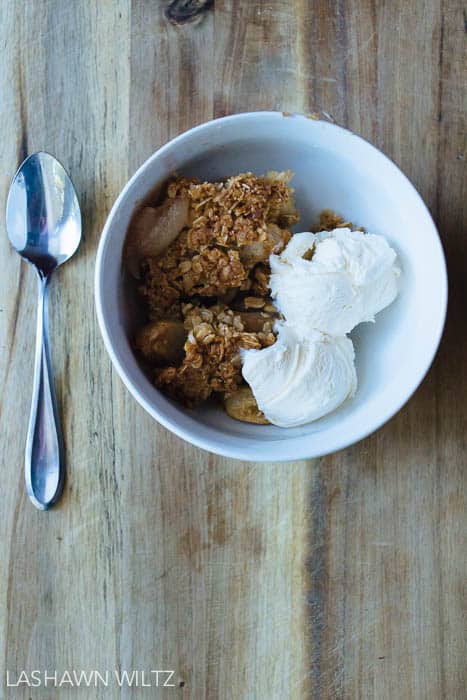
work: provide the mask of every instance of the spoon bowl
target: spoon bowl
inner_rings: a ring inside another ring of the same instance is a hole
[[[37,270],[39,288],[33,396],[26,443],[25,474],[27,492],[34,505],[41,510],[47,509],[57,501],[63,489],[65,470],[63,443],[53,382],[48,335],[47,312],[48,286],[52,272],[74,254],[78,247],[81,237],[81,215],[78,200],[71,180],[62,165],[51,154],[40,152],[31,155],[22,163],[11,184],[6,207],[6,222],[9,239],[16,251]]]
[[[71,257],[77,249],[81,238],[81,216],[79,204],[72,182],[62,164],[48,153],[38,152],[28,157],[19,168],[11,184],[6,207],[6,220],[8,235],[11,243],[20,255],[46,275]]]

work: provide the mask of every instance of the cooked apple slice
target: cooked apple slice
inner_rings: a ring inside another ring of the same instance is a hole
[[[251,390],[247,385],[238,389],[237,391],[224,401],[225,409],[228,415],[233,418],[240,421],[264,425],[270,423],[259,409],[253,394]]]
[[[187,333],[181,321],[161,320],[150,323],[143,327],[138,333],[135,340],[135,344],[138,350],[143,354],[145,358],[155,363],[160,366],[172,364],[177,364],[182,360],[184,352],[184,345],[187,335]]]
[[[241,261],[247,267],[252,268],[256,263],[267,261],[272,252],[277,253],[281,252],[290,239],[291,234],[288,230],[282,229],[274,223],[269,223],[267,226],[267,232],[266,239],[262,241],[258,241],[241,247],[239,251]]]
[[[164,252],[188,224],[189,218],[189,198],[180,196],[172,199],[168,198],[163,204],[157,207],[143,206],[134,216],[128,231],[124,252],[124,262],[133,276],[138,278],[140,274],[140,264],[144,258],[157,256]]]
[[[275,319],[278,318],[278,313],[269,313],[261,311],[235,311],[235,313],[239,315],[244,326],[245,331],[254,333],[263,332],[266,330],[270,330]],[[269,328],[265,330],[265,324],[268,322]]]

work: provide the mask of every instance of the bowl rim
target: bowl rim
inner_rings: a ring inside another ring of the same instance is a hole
[[[95,263],[94,288],[96,314],[100,331],[113,366],[125,386],[136,401],[156,421],[182,439],[209,452],[225,457],[257,462],[285,462],[322,457],[358,443],[379,429],[395,416],[410,399],[423,381],[430,369],[440,344],[446,320],[448,297],[448,279],[445,255],[438,229],[428,208],[417,189],[394,161],[374,145],[356,133],[337,124],[322,113],[325,119],[298,113],[262,110],[236,113],[204,122],[181,133],[161,146],[142,163],[128,180],[115,201],[108,215],[99,240]],[[251,439],[243,446],[240,440],[230,444],[226,441],[213,441],[182,427],[176,422],[169,419],[143,396],[129,377],[112,343],[103,307],[101,283],[103,279],[102,263],[110,238],[111,228],[121,205],[134,184],[153,163],[188,137],[217,125],[246,120],[259,120],[264,118],[275,119],[287,118],[312,120],[350,135],[376,151],[402,178],[406,186],[418,200],[431,225],[434,241],[438,248],[439,260],[440,311],[432,336],[434,341],[426,363],[414,378],[405,397],[368,427],[356,432],[351,440],[347,438],[331,440],[325,450],[307,450],[302,441],[305,436],[291,438],[292,443],[285,438],[280,444],[290,448],[291,456],[285,456],[282,449],[261,456],[262,445],[256,444],[253,448]]]

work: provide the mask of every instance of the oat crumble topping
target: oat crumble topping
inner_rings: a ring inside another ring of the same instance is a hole
[[[181,306],[184,320],[184,326],[188,334],[184,347],[186,353],[180,365],[155,370],[155,381],[157,386],[164,389],[175,398],[184,400],[190,406],[208,398],[214,392],[222,393],[227,397],[234,393],[243,382],[241,370],[240,348],[251,349],[259,349],[275,343],[275,336],[272,330],[274,319],[265,313],[261,331],[248,332],[241,315],[224,305],[215,305],[209,308],[188,303]]]
[[[289,182],[293,173],[271,171],[261,178],[249,172],[232,177],[223,182],[203,182],[181,177],[169,182],[166,198],[161,207],[144,207],[129,232],[133,268],[136,248],[145,249],[138,266],[139,294],[145,302],[149,324],[137,335],[136,347],[148,363],[155,384],[168,394],[192,406],[214,394],[230,397],[244,383],[241,372],[240,348],[260,349],[276,342],[272,326],[278,315],[269,295],[268,283],[270,272],[268,260],[271,253],[280,253],[292,236],[289,229],[298,219]],[[166,248],[151,255],[150,244],[162,237],[169,242]],[[167,224],[173,221],[185,223],[182,229],[167,233]],[[184,327],[185,343],[174,349],[171,363],[169,349],[183,334]],[[177,205],[177,212],[171,217],[171,202]],[[151,227],[146,234],[144,226]],[[165,228],[159,232],[157,225]]]
[[[267,423],[242,377],[240,349],[262,349],[275,343],[274,323],[278,315],[270,297],[268,284],[270,275],[269,255],[282,252],[291,237],[290,227],[300,219],[294,206],[293,191],[289,184],[293,173],[272,171],[261,177],[246,172],[221,182],[199,182],[195,179],[177,177],[169,183],[164,203],[157,207],[149,205],[142,207],[130,225],[127,241],[127,266],[138,281],[138,291],[144,301],[149,322],[136,334],[135,347],[143,358],[154,384],[170,396],[192,407],[213,395],[223,397],[228,415],[252,422]],[[320,227],[330,229],[348,224],[331,212],[326,211],[321,214]]]

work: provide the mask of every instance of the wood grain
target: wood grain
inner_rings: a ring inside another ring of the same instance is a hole
[[[195,21],[175,23],[167,18],[168,1],[41,1],[0,3],[2,68],[0,72],[1,160],[0,205],[3,209],[10,178],[25,155],[41,148],[52,152],[69,168],[83,206],[85,239],[78,255],[58,275],[50,295],[53,354],[67,443],[69,474],[66,495],[59,507],[47,514],[35,512],[24,495],[22,472],[24,438],[30,398],[35,303],[33,276],[0,235],[0,417],[3,484],[0,511],[0,698],[161,697],[281,700],[285,698],[411,700],[465,698],[463,611],[466,434],[467,430],[466,213],[465,127],[466,95],[465,29],[462,3],[457,0],[332,1],[226,0],[199,4]],[[289,464],[242,463],[214,457],[179,440],[154,423],[129,396],[110,367],[94,318],[92,280],[96,247],[105,218],[120,189],[136,167],[162,143],[193,125],[222,114],[255,109],[329,112],[335,120],[368,138],[398,163],[419,189],[437,222],[448,258],[451,296],[448,323],[440,353],[425,382],[404,409],[376,434],[340,453],[316,460]],[[176,689],[6,688],[6,670],[14,677],[23,669],[116,669],[175,669]]]

